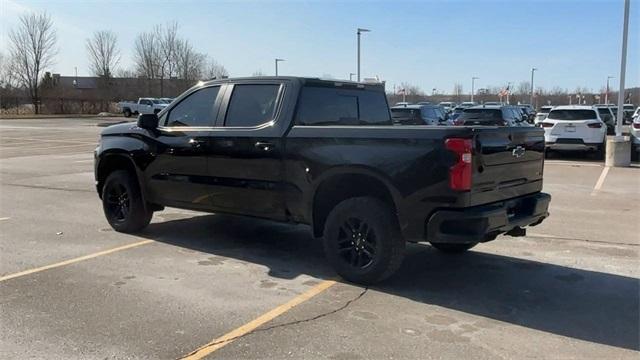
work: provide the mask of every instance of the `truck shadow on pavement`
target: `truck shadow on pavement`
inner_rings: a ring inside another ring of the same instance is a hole
[[[457,256],[445,255],[426,245],[409,245],[404,265],[392,278],[372,288],[379,291],[442,307],[571,338],[633,350],[640,349],[639,312],[640,281],[634,278],[473,251]],[[152,223],[142,236],[161,242],[210,254],[262,265],[268,267],[270,276],[289,279],[305,274],[318,278],[335,278],[335,274],[325,261],[321,242],[312,240],[307,227],[273,223],[267,221],[224,215],[208,215],[173,220],[161,214],[168,222]]]

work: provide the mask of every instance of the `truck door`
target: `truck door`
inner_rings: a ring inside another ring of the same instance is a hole
[[[211,185],[207,178],[207,158],[210,152],[209,137],[218,112],[220,86],[212,86],[199,89],[184,98],[161,117],[159,127],[155,139],[155,158],[149,165],[145,172],[153,199],[162,204],[205,210],[210,209],[209,195],[211,190]]]
[[[279,132],[279,127],[274,125],[278,119],[278,114],[285,85],[277,81],[254,81],[250,83],[239,83],[227,85],[216,127],[211,134],[211,153],[209,157],[209,174],[216,186],[211,198],[214,210],[275,219],[285,219],[284,198],[281,184],[283,173],[282,157],[284,152],[282,136]]]

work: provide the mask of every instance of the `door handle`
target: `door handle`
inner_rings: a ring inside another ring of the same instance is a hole
[[[255,147],[264,151],[270,151],[273,149],[274,145],[273,143],[269,142],[268,142],[259,141],[255,143]]]
[[[204,140],[192,139],[190,139],[188,143],[193,147],[196,148],[200,148],[205,142]]]

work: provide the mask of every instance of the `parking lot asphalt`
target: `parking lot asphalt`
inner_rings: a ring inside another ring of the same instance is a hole
[[[640,167],[604,169],[603,163],[575,156],[554,158],[546,162],[544,191],[552,193],[551,217],[521,238],[501,237],[458,256],[443,255],[425,244],[409,246],[406,260],[399,272],[381,285],[365,288],[340,281],[324,260],[321,244],[312,240],[307,228],[225,215],[198,213],[169,208],[156,214],[149,228],[136,236],[113,232],[105,220],[93,184],[92,153],[102,126],[122,119],[0,119],[0,359],[173,359],[187,356],[229,359],[288,358],[348,359],[509,358],[638,358],[640,347]]]

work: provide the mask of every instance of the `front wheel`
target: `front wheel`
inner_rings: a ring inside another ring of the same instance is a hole
[[[144,201],[135,177],[128,172],[123,170],[119,170],[111,173],[107,178],[103,187],[102,194],[103,210],[108,221],[112,228],[118,232],[131,233],[139,231],[146,227],[152,218],[153,212],[145,207]]]
[[[467,251],[477,245],[479,243],[437,243],[431,242],[430,244],[435,248],[440,251],[451,254],[462,253]]]
[[[332,210],[327,219],[324,231],[324,248],[327,259],[339,275],[349,281],[362,284],[371,284],[384,280],[393,274],[400,266],[404,258],[405,242],[401,236],[393,212],[384,202],[372,197],[359,197],[345,200],[340,203]]]

